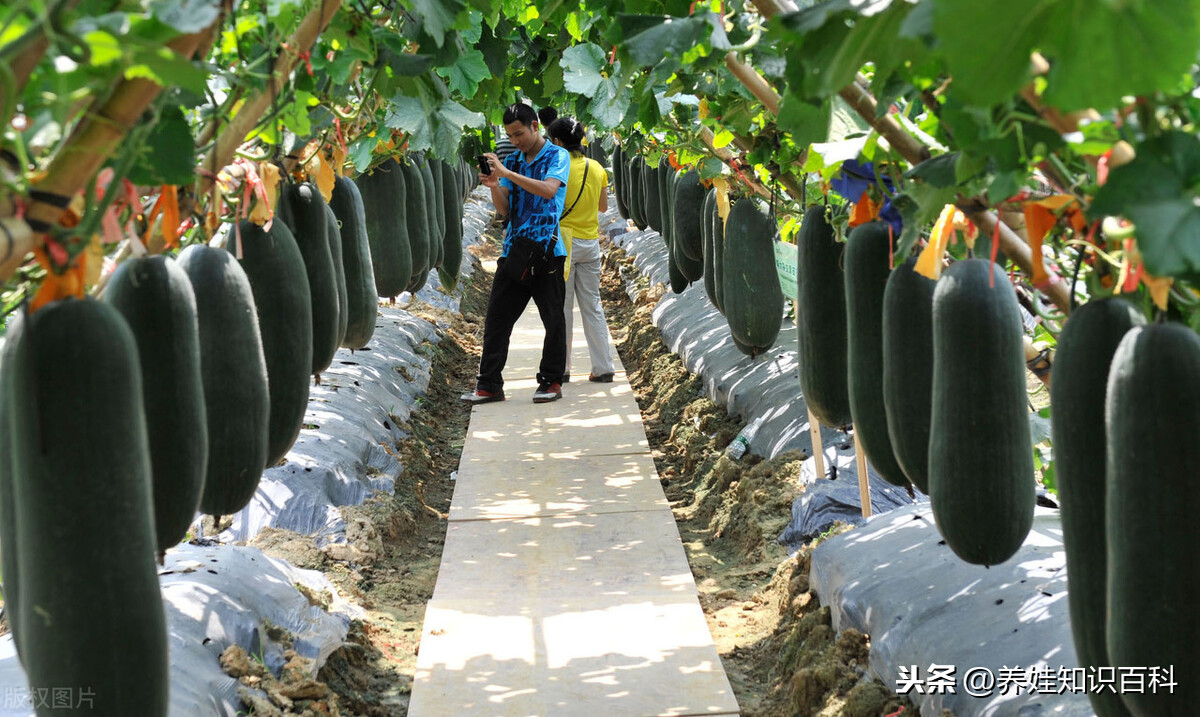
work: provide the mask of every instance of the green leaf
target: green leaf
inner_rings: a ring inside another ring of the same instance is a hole
[[[601,85],[588,105],[588,111],[596,121],[601,129],[611,129],[619,126],[628,110],[630,103],[629,94],[615,78],[608,78]]]
[[[715,134],[713,141],[714,148],[719,149],[726,147],[734,141],[734,135],[724,128]]]
[[[559,94],[565,88],[565,76],[561,64],[551,62],[546,67],[541,78],[541,82],[545,93],[551,96]]]
[[[1019,171],[1003,171],[995,174],[987,190],[988,201],[994,204],[999,203],[1017,194],[1020,190],[1024,180],[1028,173]]]
[[[183,34],[190,34],[198,32],[210,26],[219,16],[221,4],[220,0],[150,0],[148,10],[153,17]]]
[[[391,99],[384,119],[384,125],[390,129],[397,129],[409,134],[409,151],[422,151],[430,148],[432,142],[429,119],[423,104],[419,98],[404,96],[398,96]]]
[[[803,146],[828,138],[831,116],[831,102],[827,99],[819,104],[813,104],[802,99],[791,93],[787,93],[781,100],[777,123],[780,129],[790,134],[795,143]]]
[[[446,101],[440,105],[436,113],[439,120],[453,126],[456,130],[461,132],[464,128],[483,128],[486,124],[485,118],[482,113],[472,111],[455,101]]]
[[[826,70],[821,75],[821,95],[833,95],[855,79],[855,75],[868,60],[880,57],[886,58],[894,54],[891,49],[902,22],[912,6],[906,2],[895,2],[886,11],[867,17],[858,17],[853,28],[834,53]]]
[[[1075,135],[1068,135],[1066,138],[1071,147],[1077,154],[1099,156],[1108,151],[1120,138],[1120,134],[1113,122],[1109,121],[1095,121],[1082,124],[1079,133]]]
[[[606,79],[602,73],[606,64],[603,50],[592,42],[571,47],[564,51],[560,63],[564,71],[564,85],[567,91],[593,97]]]
[[[124,77],[129,78],[142,78],[152,80],[165,88],[179,87],[192,92],[204,93],[208,74],[202,67],[160,45],[156,48],[138,48],[134,53],[134,64],[125,70]]]
[[[129,174],[129,178],[135,185],[154,186],[165,184],[186,185],[193,183],[196,163],[194,152],[194,141],[189,124],[178,106],[167,105],[161,111],[157,122],[143,146],[139,150],[138,161]]]
[[[653,66],[665,57],[673,55],[681,56],[695,45],[703,41],[710,33],[711,28],[706,17],[681,18],[665,16],[634,16],[619,13],[618,21],[624,28],[627,22],[631,28],[643,28],[632,33],[626,32],[623,49],[638,66]]]
[[[704,180],[712,179],[723,175],[725,171],[725,164],[720,160],[714,157],[707,157],[701,161],[698,167],[699,177]]]
[[[902,215],[904,227],[895,253],[897,257],[905,257],[920,236],[922,231],[936,219],[946,204],[953,202],[959,192],[954,185],[940,187],[924,181],[914,180],[908,184],[906,190],[893,200],[893,204]],[[950,173],[954,172],[951,164]]]
[[[348,157],[355,168],[356,172],[362,173],[370,166],[372,159],[372,153],[378,142],[378,138],[365,135],[363,135],[351,143],[348,147]]]
[[[490,77],[491,73],[486,64],[482,53],[475,49],[468,49],[454,65],[448,68],[438,68],[438,74],[448,79],[450,89],[463,97],[471,97],[475,95],[480,82]]]
[[[567,16],[566,29],[575,42],[581,42],[584,38],[583,29],[580,24],[579,12],[572,12]]]
[[[301,10],[303,5],[303,0],[267,0],[267,16],[274,22],[277,27],[288,29],[293,23],[297,11]]]
[[[1059,0],[1047,26],[1047,45],[1054,58],[1044,96],[1049,103],[1065,111],[1117,105],[1124,95],[1149,95],[1177,86],[1179,76],[1187,72],[1197,58],[1197,38],[1200,27],[1200,10],[1194,0],[1155,0],[1131,1]]]
[[[908,179],[917,179],[933,187],[940,188],[953,187],[957,185],[956,165],[960,154],[955,152],[935,156],[916,165],[904,173],[904,177]]]
[[[124,49],[120,42],[117,38],[107,32],[101,31],[94,31],[86,34],[83,38],[90,51],[89,64],[93,66],[103,66],[121,59],[124,55]]]
[[[443,46],[447,31],[453,28],[458,11],[465,8],[460,0],[409,0],[416,14],[422,19],[425,32],[432,38],[439,48]]]
[[[1049,21],[1052,2],[1047,0],[934,0],[934,29],[949,71],[954,79],[954,92],[974,104],[989,106],[1007,100],[1029,81],[1031,52],[1037,47],[1044,28]]]
[[[832,97],[829,131],[826,141],[838,141],[860,135],[867,134],[871,128],[849,104],[839,96]]]

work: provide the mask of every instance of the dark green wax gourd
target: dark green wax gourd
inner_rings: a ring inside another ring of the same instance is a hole
[[[628,205],[628,183],[626,173],[625,153],[621,145],[617,144],[614,148],[613,157],[613,186],[619,216],[624,220],[629,220],[631,216]]]
[[[156,545],[151,490],[151,467],[137,345],[127,324],[115,307],[89,298],[51,303],[30,316],[13,355],[13,380],[19,383],[11,425],[14,508],[17,515],[16,561],[20,574],[16,640],[22,645],[21,659],[31,692],[88,689],[88,710],[95,715],[167,715],[170,668],[165,614],[155,564]],[[47,705],[37,707],[40,715],[73,713]]]
[[[663,228],[661,233],[668,246],[673,246],[674,234],[673,220],[674,216],[674,186],[677,174],[675,170],[664,156],[660,161],[657,173],[659,202],[661,217]]]
[[[308,183],[285,185],[281,201],[287,208],[283,214],[284,220],[302,257],[311,299],[312,362],[309,373],[316,376],[328,368],[340,343],[338,333],[340,325],[338,288],[329,237],[329,220],[324,199],[315,185]]]
[[[208,434],[201,366],[199,327],[195,294],[187,274],[173,260],[161,255],[126,260],[116,268],[105,290],[104,300],[121,313],[135,337],[142,371],[142,399],[145,415],[152,418],[147,424],[152,472],[152,491],[157,550],[161,553],[184,539],[198,508],[208,463]]]
[[[284,223],[272,223],[269,232],[247,219],[239,223],[240,237],[233,232],[227,249],[235,255],[241,254],[240,262],[252,287],[267,370],[270,402],[268,451],[264,467],[272,467],[283,459],[299,435],[308,401],[313,351],[312,304],[303,258],[294,238]]]
[[[838,427],[851,423],[848,378],[847,329],[844,277],[842,266],[843,245],[836,240],[834,229],[826,220],[824,205],[814,205],[806,211],[797,234],[797,298],[796,317],[798,344],[798,366],[801,391],[807,406],[824,425]]]
[[[660,190],[659,168],[645,163],[642,172],[647,222],[651,229],[663,236],[665,241],[663,218],[662,197]]]
[[[363,203],[365,227],[370,249],[374,281],[379,297],[392,298],[404,291],[410,280],[414,269],[406,218],[406,189],[403,172],[395,159],[389,159],[369,173],[358,175],[354,180]]]
[[[617,189],[618,205],[618,212],[624,211],[622,218],[627,221],[632,221],[634,217],[633,200],[633,182],[630,169],[630,155],[622,147],[619,162],[614,155],[613,173],[615,182],[619,174],[620,185]]]
[[[896,460],[890,439],[884,392],[884,378],[885,364],[892,359],[886,358],[883,345],[884,329],[883,323],[884,297],[891,269],[891,243],[888,225],[882,222],[870,222],[855,227],[849,234],[844,255],[844,278],[846,297],[848,352],[848,386],[852,419],[858,440],[866,456],[878,474],[893,485],[908,486],[909,480]]]
[[[670,286],[673,293],[680,294],[687,288],[690,282],[687,277],[683,272],[678,261],[679,253],[677,253],[676,248],[669,238],[663,238],[666,242],[666,247],[668,263],[668,274]]]
[[[632,155],[627,162],[627,174],[629,186],[629,209],[635,225],[638,229],[644,231],[648,226],[645,210],[644,197],[644,179],[642,169],[644,162],[636,155]]]
[[[702,278],[706,294],[714,307],[718,307],[715,278],[714,255],[715,251],[712,216],[716,208],[716,189],[712,188],[706,193],[701,212],[701,223],[703,258]]]
[[[1200,612],[1196,611],[1197,577],[1200,573],[1200,481],[1200,336],[1183,324],[1165,323],[1132,328],[1121,341],[1112,360],[1107,387],[1106,424],[1107,455],[1106,506],[1108,565],[1107,644],[1111,665],[1172,667],[1178,686],[1173,693],[1129,690],[1120,695],[1132,714],[1142,717],[1179,717],[1195,713],[1199,687],[1200,657],[1194,647],[1200,636]]]
[[[199,509],[206,514],[225,515],[235,513],[247,504],[255,492],[268,457],[270,400],[268,377],[253,289],[244,269],[228,251],[203,245],[190,245],[179,254],[178,263],[188,276],[196,298],[201,366],[208,437],[208,462]]]
[[[929,462],[929,495],[938,529],[954,553],[968,563],[989,566],[1005,562],[1017,552],[1031,529],[1036,496],[1026,388],[1022,322],[1015,293],[1003,270],[985,259],[971,259],[952,263],[937,282],[933,302],[934,365]]]
[[[433,172],[432,161],[425,159],[420,161],[418,167],[421,172],[426,193],[427,219],[429,230],[429,269],[434,269],[440,264],[442,247],[441,239],[444,234],[445,222],[443,214],[444,208],[441,199],[440,187]]]
[[[339,348],[343,343],[348,330],[349,314],[349,301],[344,262],[344,251],[342,243],[340,223],[332,207],[326,204],[326,211],[329,227],[327,233],[334,272],[335,284],[337,292],[338,306],[337,344]]]
[[[442,239],[443,249],[443,263],[438,269],[440,283],[445,291],[452,292],[456,289],[461,271],[462,255],[462,198],[458,195],[458,190],[448,166],[442,176],[443,186],[442,199],[446,221],[446,231]]]
[[[5,616],[8,620],[19,660],[22,650],[19,640],[23,634],[18,627],[19,603],[19,566],[17,562],[17,543],[16,510],[14,504],[14,468],[13,461],[12,426],[17,407],[17,392],[28,391],[27,385],[16,380],[17,369],[14,356],[18,348],[23,346],[21,334],[28,319],[25,310],[19,310],[8,318],[6,340],[0,346],[0,569],[2,573],[2,593]]]
[[[784,300],[774,261],[774,242],[778,231],[774,215],[766,203],[747,197],[737,201],[731,209],[726,226],[724,249],[724,287],[725,315],[733,335],[743,345],[750,348],[752,356],[764,352],[773,345],[781,328]]]
[[[360,192],[356,184],[345,177],[337,177],[329,205],[340,223],[340,233],[347,298],[347,327],[342,343],[344,348],[358,349],[367,345],[373,335],[378,310],[376,289],[369,240],[367,235],[365,213]]]
[[[1052,411],[1051,417],[1055,472],[1066,557],[1071,629],[1079,665],[1085,668],[1113,667],[1106,644],[1108,551],[1106,540],[1106,466],[1105,412],[1108,378],[1114,355],[1123,337],[1132,329],[1145,323],[1144,317],[1132,305],[1120,298],[1095,299],[1072,311],[1059,337],[1050,391]],[[1119,695],[1094,691],[1088,695],[1096,712],[1103,717],[1129,714]]]
[[[701,230],[702,212],[707,192],[700,182],[699,174],[695,169],[680,174],[674,190],[673,213],[673,225],[676,238],[684,255],[694,264],[702,266],[690,279],[695,280],[700,278],[703,270],[703,243]]]
[[[725,220],[720,216],[718,200],[714,197],[712,212],[710,217],[712,224],[713,268],[713,276],[717,308],[724,315],[724,257],[725,235]]]
[[[679,271],[688,284],[703,278],[703,260],[694,260],[687,255],[683,247],[684,243],[682,239],[676,238],[672,244],[672,251]]]
[[[929,433],[932,406],[933,346],[932,305],[935,281],[915,272],[916,257],[912,257],[891,272],[884,295],[883,320],[883,355],[886,359],[883,367],[884,401],[887,417],[887,430],[896,460],[909,480],[923,493],[929,493],[928,472]]]
[[[430,267],[430,235],[429,206],[425,183],[419,167],[411,159],[401,165],[406,189],[406,219],[413,261],[413,271],[406,289],[413,293],[425,285]]]
[[[437,252],[437,260],[434,268],[441,268],[446,258],[445,245],[445,237],[450,225],[454,220],[453,216],[447,213],[447,208],[451,206],[446,200],[447,186],[451,191],[452,199],[457,198],[457,192],[452,185],[447,185],[444,180],[444,174],[450,170],[441,160],[430,160],[429,164],[433,175],[438,217],[439,230],[432,240]]]

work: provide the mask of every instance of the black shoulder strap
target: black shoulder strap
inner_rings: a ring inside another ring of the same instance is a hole
[[[560,216],[560,220],[568,215],[574,208],[580,199],[585,188],[589,169],[590,169],[591,160],[585,158],[585,171],[581,183],[579,193],[568,209]]]

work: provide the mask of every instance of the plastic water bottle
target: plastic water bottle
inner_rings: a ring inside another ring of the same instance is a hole
[[[750,441],[753,439],[762,423],[762,417],[760,416],[744,427],[730,444],[725,448],[725,454],[732,460],[739,460],[748,451]]]

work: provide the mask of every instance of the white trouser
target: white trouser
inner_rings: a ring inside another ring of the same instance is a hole
[[[601,254],[598,239],[585,239],[573,238],[571,246],[571,269],[566,281],[564,305],[567,338],[571,339],[573,327],[573,308],[575,297],[579,296],[579,308],[590,356],[592,375],[601,375],[614,372],[609,333],[602,307],[600,294]],[[571,350],[567,351],[566,373],[570,375],[571,363]]]

